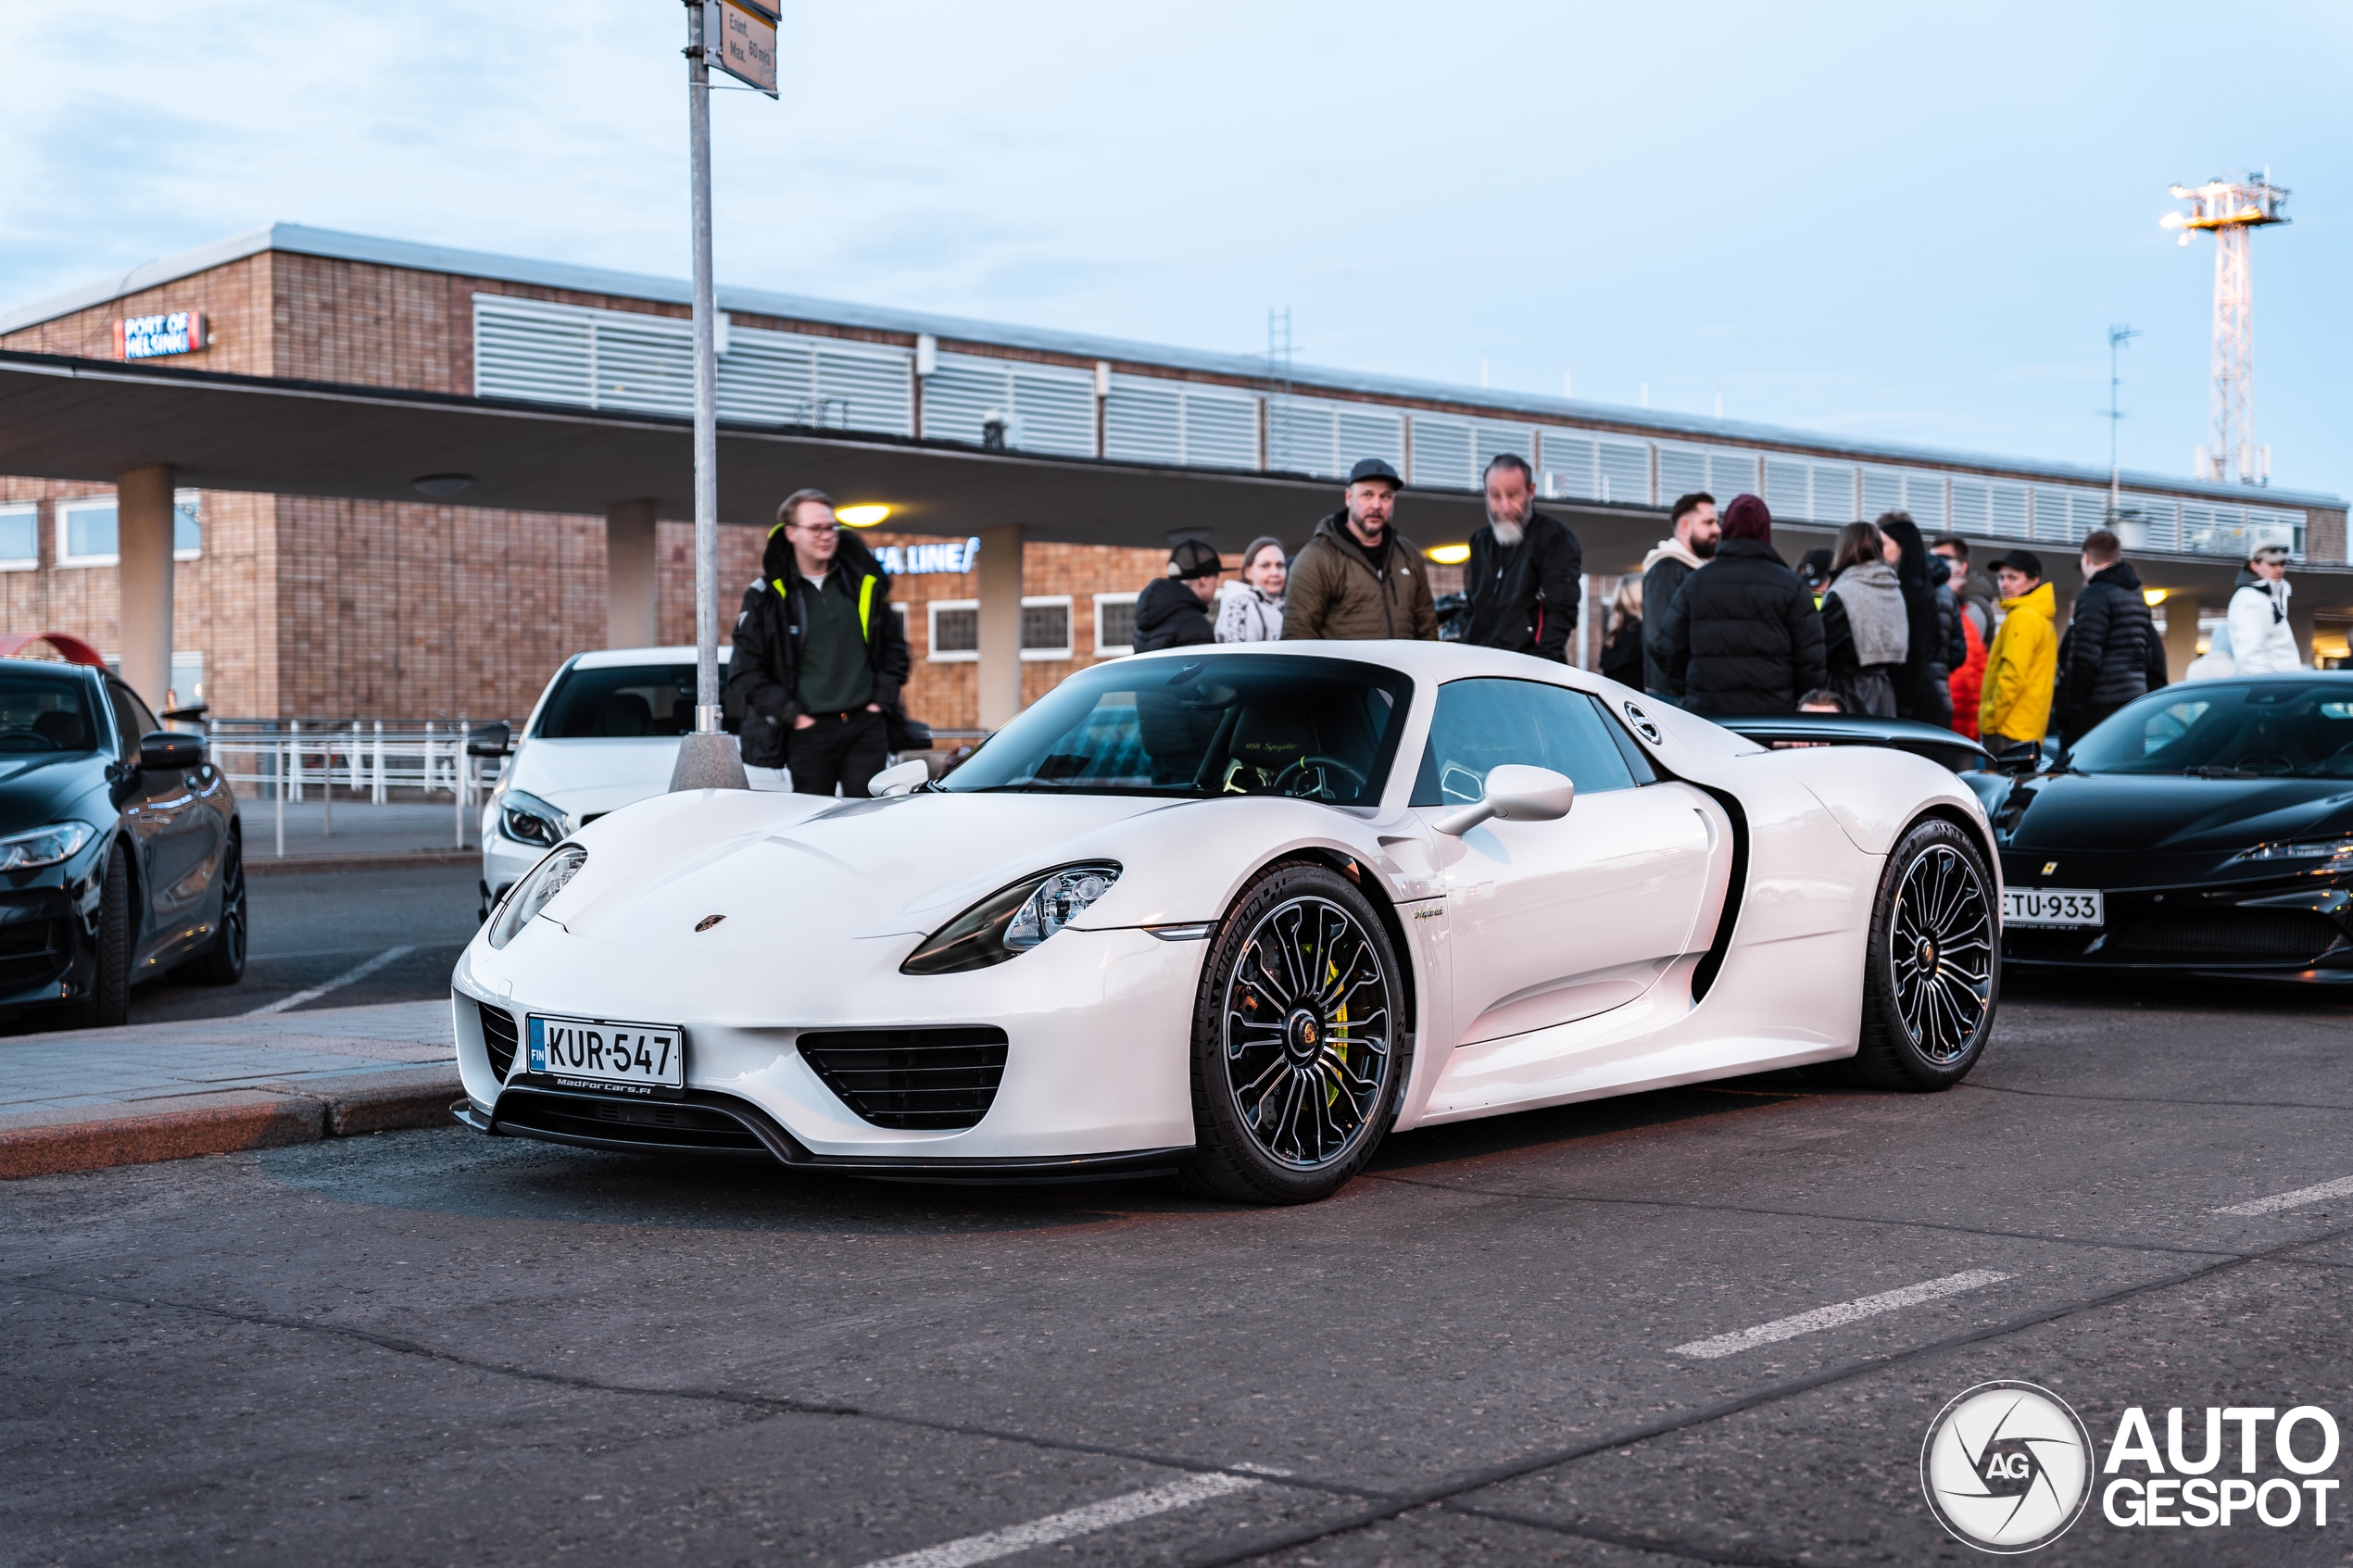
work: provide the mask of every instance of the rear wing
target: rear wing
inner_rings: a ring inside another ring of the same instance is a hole
[[[1718,726],[1763,745],[1779,746],[1794,745],[1875,746],[1903,750],[1930,759],[1957,774],[1994,768],[1993,757],[1979,742],[1956,732],[1919,721],[1864,715],[1794,712],[1726,716],[1710,720]]]

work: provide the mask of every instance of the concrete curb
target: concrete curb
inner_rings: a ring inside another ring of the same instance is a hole
[[[290,874],[299,872],[383,870],[480,864],[482,851],[450,849],[359,853],[345,855],[290,855],[283,858],[261,853],[250,853],[244,863],[247,875]]]
[[[351,1075],[350,1081],[323,1081],[0,1116],[0,1181],[314,1142],[325,1138],[446,1123],[451,1104],[464,1094],[453,1062],[409,1071]]]

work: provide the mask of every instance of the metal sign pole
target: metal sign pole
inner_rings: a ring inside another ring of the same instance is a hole
[[[718,592],[716,554],[715,305],[711,251],[711,210],[709,122],[710,76],[706,41],[707,6],[703,0],[686,0],[689,22],[688,66],[693,244],[693,310],[695,382],[694,486],[697,690],[695,731],[683,737],[670,786],[672,790],[749,787],[737,748],[723,729],[717,652]]]

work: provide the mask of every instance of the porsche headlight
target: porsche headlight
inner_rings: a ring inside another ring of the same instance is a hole
[[[2333,861],[2353,859],[2353,834],[2327,838],[2274,842],[2261,844],[2233,856],[2225,864],[2277,864],[2322,860]]]
[[[920,975],[963,972],[1004,962],[1045,941],[1106,893],[1122,872],[1117,863],[1101,862],[1064,867],[1026,879],[992,894],[927,938],[900,966],[902,973]]]
[[[0,872],[17,872],[53,864],[69,858],[90,841],[96,830],[81,822],[66,822],[0,838]]]
[[[487,937],[493,949],[503,948],[577,873],[586,859],[586,850],[577,846],[566,846],[543,859],[517,884],[493,915]]]
[[[501,834],[516,842],[546,847],[558,844],[567,833],[563,813],[554,806],[519,789],[510,789],[497,796],[497,822]]]

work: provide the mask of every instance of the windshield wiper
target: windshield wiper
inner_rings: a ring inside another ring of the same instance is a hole
[[[2236,767],[2215,765],[2197,765],[2183,770],[2183,775],[2205,778],[2258,778],[2279,776],[2274,774],[2258,772]]]

